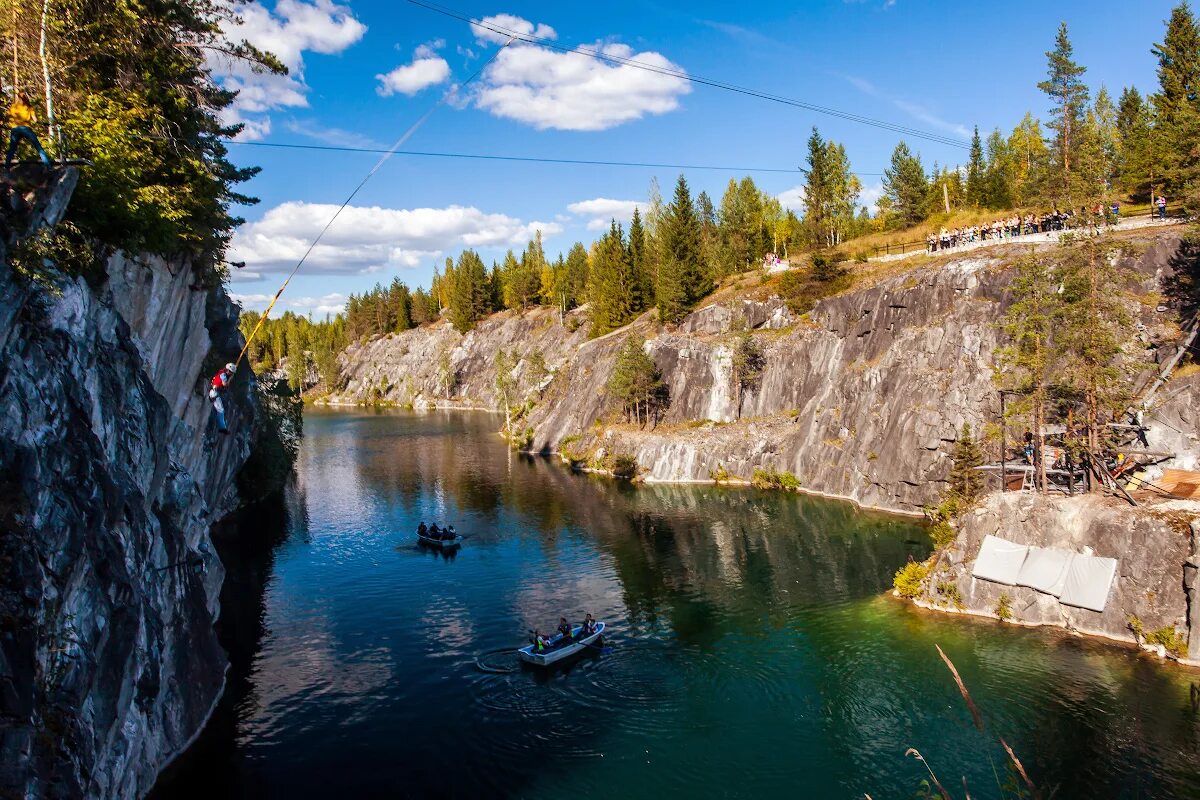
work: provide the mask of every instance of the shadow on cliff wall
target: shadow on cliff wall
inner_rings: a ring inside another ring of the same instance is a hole
[[[243,708],[254,708],[256,700],[250,673],[265,634],[266,610],[266,590],[273,575],[276,554],[280,545],[292,535],[303,535],[307,529],[303,493],[294,483],[228,517],[212,529],[212,536],[227,574],[221,592],[221,615],[216,627],[220,643],[228,654],[230,663],[223,695],[203,731],[190,748],[163,773],[148,797],[152,800],[243,796],[253,784],[252,775],[243,768],[244,753],[238,750],[238,726]],[[267,786],[257,786],[254,793],[258,796],[269,794]]]

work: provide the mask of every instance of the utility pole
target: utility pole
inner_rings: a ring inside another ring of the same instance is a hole
[[[944,205],[946,214],[950,214],[950,206],[948,196],[948,188],[947,184],[944,180],[942,184],[943,189],[943,193]]]

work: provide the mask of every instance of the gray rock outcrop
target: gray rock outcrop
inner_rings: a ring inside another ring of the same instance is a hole
[[[237,503],[235,477],[247,456],[255,421],[250,370],[242,370],[227,401],[234,435],[217,437],[204,393],[207,376],[241,347],[235,309],[222,289],[197,290],[189,264],[119,254],[108,259],[104,275],[72,278],[49,269],[44,280],[31,281],[14,274],[9,258],[14,241],[0,242],[0,557],[0,796],[138,798],[150,789],[160,769],[199,733],[222,689],[226,660],[213,629],[223,571],[208,536],[209,525]],[[64,181],[53,193],[42,222],[53,223],[66,206],[71,186]]]
[[[1138,641],[1135,626],[1143,635],[1164,629],[1177,631],[1188,643],[1186,658],[1200,664],[1200,617],[1196,613],[1197,531],[1186,516],[1172,511],[1157,512],[1131,507],[1121,501],[1100,496],[1044,497],[1031,493],[994,494],[960,521],[957,539],[936,563],[921,603],[941,610],[996,617],[1002,595],[1006,595],[1012,622],[1029,625],[1046,625],[1127,642]],[[1021,545],[1032,545],[1117,559],[1119,565],[1103,612],[1062,605],[1054,596],[1025,587],[1004,585],[973,577],[972,570],[986,535],[998,536]],[[957,589],[938,591],[939,585]]]
[[[621,330],[588,340],[585,308],[569,314],[564,327],[550,309],[494,316],[463,337],[445,322],[353,346],[342,356],[346,387],[329,401],[354,404],[379,399],[417,407],[442,406],[496,409],[494,356],[498,350],[516,351],[522,360],[517,375],[525,374],[536,353],[551,377],[530,376],[521,383],[534,405],[520,424],[532,430],[530,450],[555,453],[567,438],[574,453],[618,452],[635,456],[646,480],[669,482],[707,481],[719,474],[749,479],[756,469],[794,473],[805,491],[849,499],[865,506],[912,513],[939,497],[948,468],[949,449],[965,421],[978,430],[998,414],[992,363],[998,342],[997,323],[1007,305],[1012,274],[998,258],[978,253],[938,265],[906,271],[821,301],[805,317],[795,317],[777,297],[714,302],[693,312],[673,329],[661,328],[649,313]],[[606,390],[619,351],[629,335],[642,336],[667,385],[671,401],[658,425],[644,429],[617,423]],[[732,373],[737,331],[752,330],[766,357],[761,380],[738,400]],[[1168,234],[1152,236],[1138,248],[1127,264],[1146,278],[1148,288],[1165,273],[1180,240]],[[1147,317],[1138,328],[1146,346],[1152,347],[1162,321]],[[1188,422],[1178,443],[1194,445],[1197,426]],[[1172,420],[1188,411],[1166,410]]]

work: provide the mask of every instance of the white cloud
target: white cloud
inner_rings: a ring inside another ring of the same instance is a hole
[[[483,76],[480,87],[471,94],[476,106],[497,116],[528,124],[538,129],[599,131],[652,114],[665,114],[678,108],[679,98],[692,90],[686,78],[619,63],[607,62],[583,52],[566,52],[516,40],[496,57]],[[657,52],[636,53],[626,44],[601,41],[588,48],[616,60],[634,60],[652,68],[682,73],[682,69]],[[554,29],[506,13],[483,19],[480,24],[550,40],[558,37]],[[509,35],[471,23],[478,43],[509,43]]]
[[[304,75],[304,53],[309,52],[325,54],[340,53],[360,40],[367,28],[354,17],[350,7],[335,4],[332,0],[278,0],[272,11],[260,3],[251,3],[237,9],[242,25],[227,23],[224,27],[227,37],[236,41],[244,39],[278,57],[289,69],[289,75],[256,74],[243,62],[216,55],[209,56],[208,66],[224,87],[239,93],[234,104],[222,118],[227,122],[246,122],[248,127],[242,138],[261,138],[263,125],[269,125],[269,117],[247,117],[249,113],[259,115],[284,107],[306,107],[308,89]]]
[[[878,201],[883,196],[884,190],[882,182],[879,182],[871,186],[866,187],[861,191],[858,200],[858,205],[867,207],[873,215],[878,212]]]
[[[389,268],[411,268],[463,247],[515,247],[525,244],[538,229],[548,236],[561,232],[562,225],[552,222],[527,222],[502,214],[489,214],[472,207],[452,206],[445,208],[396,209],[347,206],[308,259],[303,268],[306,274],[361,274]],[[242,226],[235,234],[228,259],[245,261],[257,274],[286,272],[292,269],[337,209],[335,205],[290,201],[269,210],[262,219]]]
[[[438,51],[445,47],[446,43],[444,39],[439,38],[418,46],[414,51],[414,58],[427,58],[435,56]]]
[[[640,201],[629,201],[604,198],[597,198],[589,200],[568,204],[568,210],[573,214],[590,218],[587,226],[587,230],[601,230],[609,227],[611,220],[615,218],[621,222],[626,222],[631,219],[635,209],[644,204]]]
[[[441,57],[435,55],[430,57],[416,58],[411,64],[399,66],[385,74],[375,75],[380,84],[376,90],[379,95],[387,97],[397,93],[411,96],[426,88],[445,82],[450,76],[450,68],[447,62]]]
[[[791,188],[779,194],[776,198],[781,204],[784,207],[792,210],[798,214],[803,214],[804,210],[805,187],[802,185]]]
[[[334,315],[343,312],[347,298],[342,293],[332,293],[319,297],[304,297],[291,299],[285,295],[276,306],[273,313],[277,316],[284,308],[306,315],[311,313],[315,317],[322,317],[327,314]],[[257,293],[246,294],[240,293],[231,293],[230,298],[245,310],[264,311],[273,297],[273,294]]]
[[[511,37],[508,32],[544,39],[557,39],[557,33],[552,27],[540,23],[536,25],[528,20],[507,13],[503,13],[483,18],[481,24],[471,23],[471,30],[480,44],[492,43],[501,44],[507,43]]]
[[[285,127],[288,131],[335,146],[342,147],[368,148],[381,149],[384,145],[368,136],[336,127],[327,127],[310,120],[291,119],[285,122]],[[268,128],[271,120],[267,120]]]
[[[692,90],[688,81],[681,77],[659,73],[624,64],[612,64],[578,53],[562,52],[531,45],[514,45],[501,52],[483,76],[483,84],[474,95],[476,106],[498,116],[529,124],[538,129],[590,131],[604,130],[651,114],[663,114],[679,108],[679,98]],[[657,52],[635,53],[628,45],[596,43],[595,50],[614,58],[633,59],[656,68],[677,71],[682,70]]]

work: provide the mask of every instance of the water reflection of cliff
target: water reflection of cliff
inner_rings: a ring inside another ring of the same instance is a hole
[[[238,726],[246,710],[261,707],[253,677],[253,664],[261,649],[266,628],[266,593],[272,576],[277,548],[290,537],[305,538],[307,530],[307,508],[302,488],[293,484],[281,495],[273,496],[231,517],[212,531],[226,573],[220,599],[221,615],[217,626],[220,642],[230,656],[225,691],[203,732],[189,750],[162,775],[150,796],[151,800],[245,796],[250,775],[243,765],[244,753],[239,749]]]

